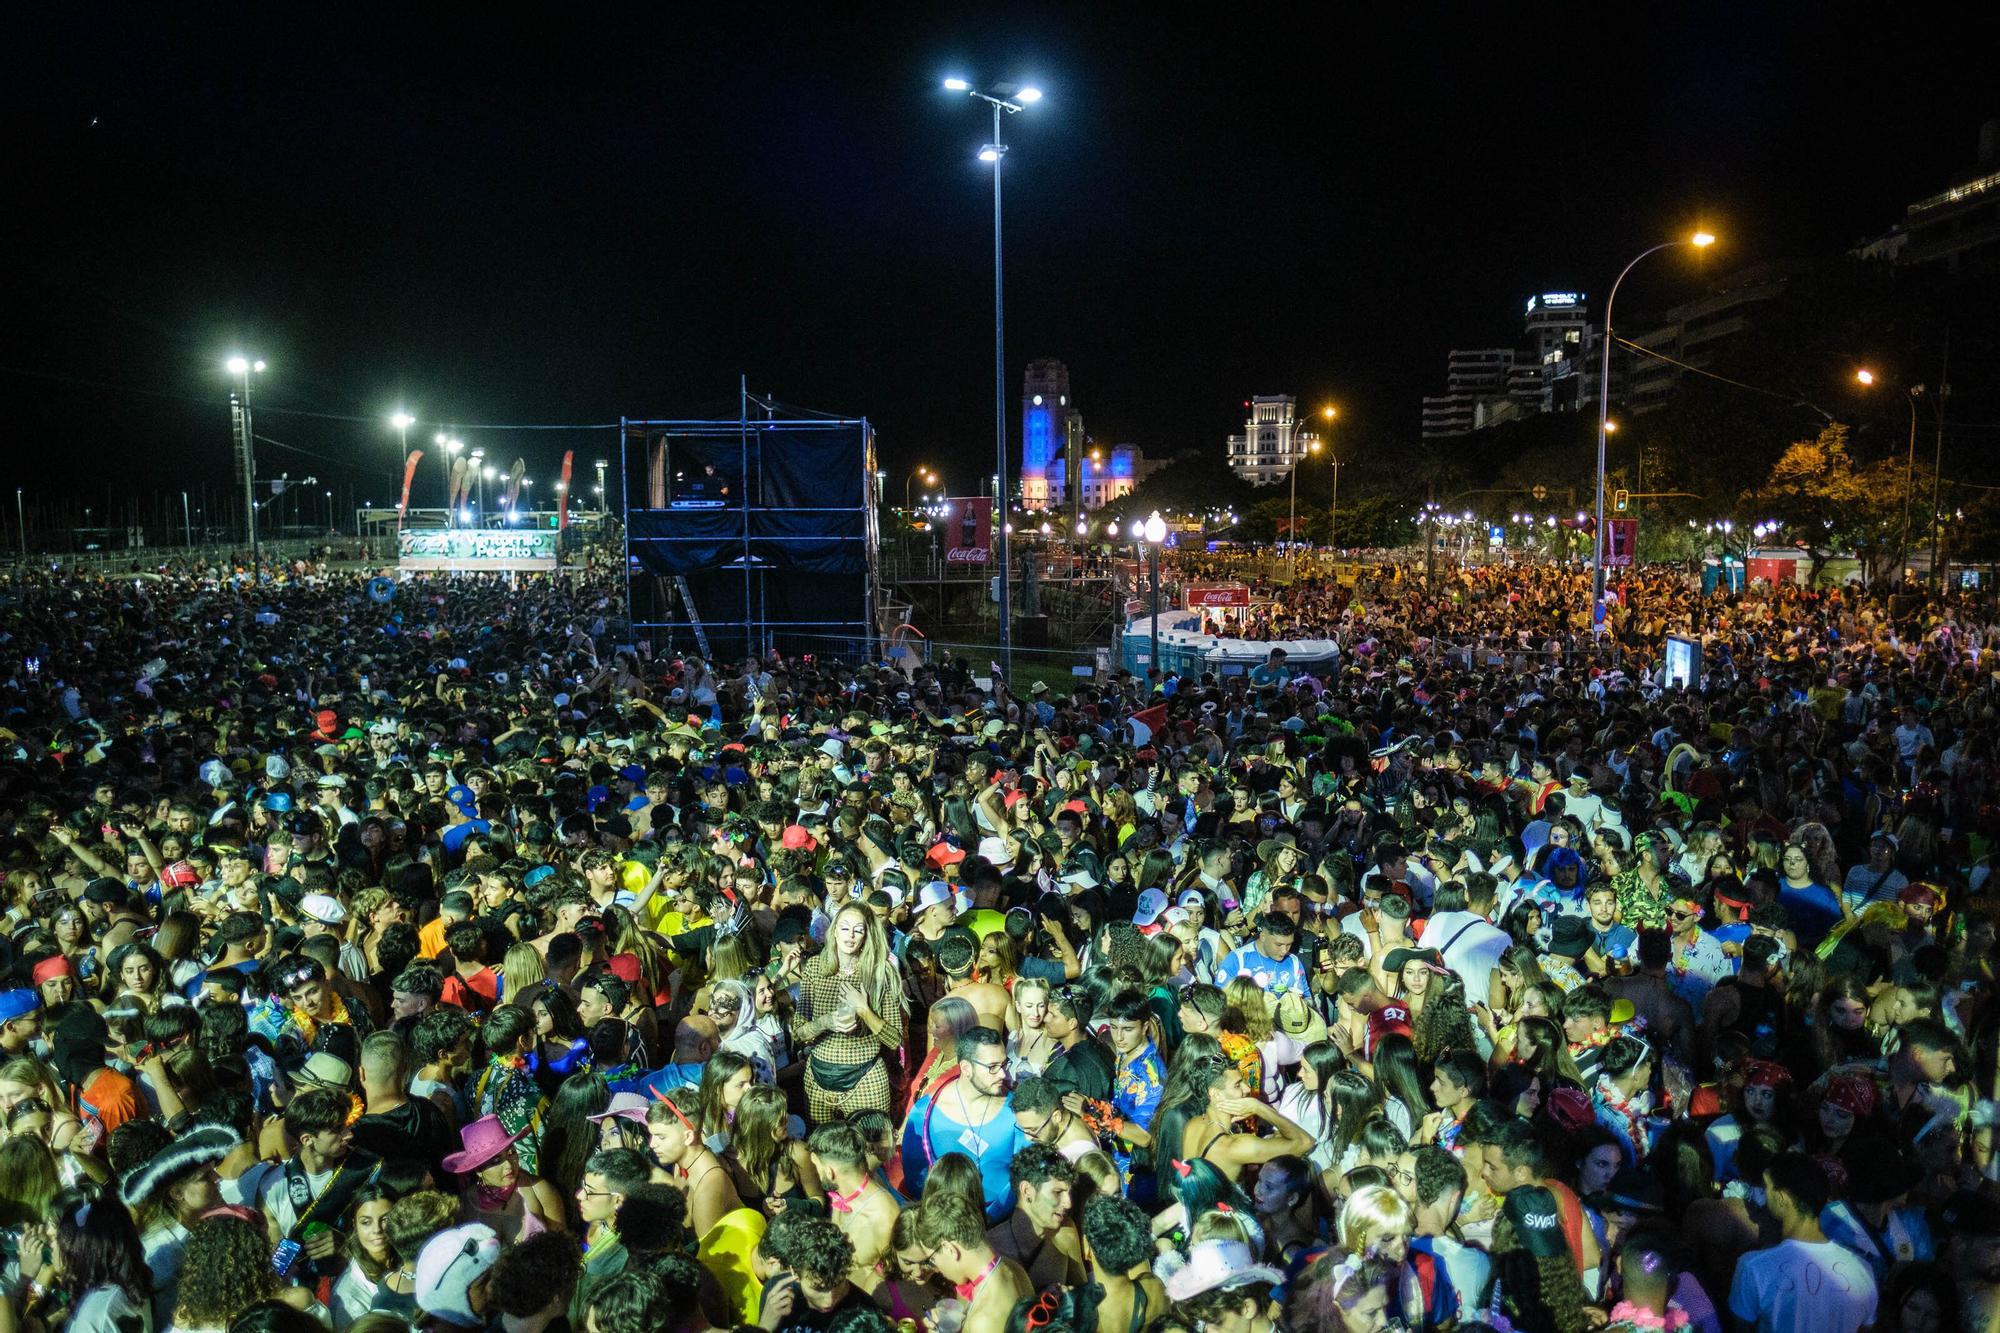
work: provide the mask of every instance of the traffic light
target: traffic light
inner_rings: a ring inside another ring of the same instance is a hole
[[[1621,488],[1614,491],[1613,496],[1613,507],[1615,512],[1623,513],[1628,511],[1630,499],[1630,494],[1629,490]]]

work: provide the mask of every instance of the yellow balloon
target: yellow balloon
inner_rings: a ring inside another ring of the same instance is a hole
[[[621,865],[620,880],[623,889],[636,894],[643,891],[652,878],[653,871],[642,862],[635,860],[627,860]]]

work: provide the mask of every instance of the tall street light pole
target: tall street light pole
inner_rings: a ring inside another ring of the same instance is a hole
[[[1011,677],[1010,556],[1008,536],[1005,354],[1004,349],[1004,296],[1002,250],[1002,160],[1007,149],[1002,136],[1002,114],[1017,114],[1043,97],[1038,88],[996,84],[992,93],[975,90],[964,78],[952,77],[944,80],[945,90],[964,93],[991,106],[993,122],[993,140],[982,147],[977,157],[993,166],[994,272],[995,312],[994,334],[995,364],[996,448],[995,522],[998,563],[998,634],[1003,676]]]
[[[1636,265],[1648,256],[1683,244],[1703,249],[1714,243],[1716,237],[1705,231],[1698,231],[1688,238],[1661,243],[1642,252],[1627,263],[1614,282],[1606,302],[1601,359],[1595,490],[1595,529],[1593,535],[1592,588],[1588,611],[1591,633],[1601,633],[1603,625],[1604,577],[1602,558],[1604,546],[1604,498],[1606,478],[1606,443],[1608,434],[1610,365],[1614,334],[1613,313],[1618,287]]]
[[[1298,471],[1309,454],[1317,452],[1318,446],[1316,441],[1305,450],[1295,450],[1293,463],[1290,473],[1290,493],[1287,535],[1290,546],[1291,566],[1296,571],[1297,553],[1296,509],[1296,483]],[[1337,417],[1337,409],[1330,405],[1322,409],[1322,416],[1330,422]],[[1336,479],[1336,504],[1337,500],[1337,483]]]
[[[1151,605],[1149,670],[1160,671],[1158,620],[1160,609],[1159,549],[1166,536],[1166,524],[1156,509],[1144,522],[1133,525],[1145,544]],[[1164,682],[1164,671],[1160,676]]]
[[[1332,501],[1330,509],[1329,532],[1329,546],[1334,548],[1336,561],[1338,548],[1337,537],[1338,502],[1339,481],[1341,461],[1329,446],[1329,458],[1333,471]]]
[[[1919,384],[1907,387],[1904,393],[1909,414],[1909,421],[1903,506],[1902,532],[1897,583],[1899,587],[1906,581],[1902,574],[1908,569],[1911,535],[1911,514],[1914,492],[1914,456],[1917,428],[1917,398],[1925,393],[1925,386]],[[1864,368],[1856,371],[1855,379],[1862,387],[1874,387],[1879,377],[1871,370]]]
[[[252,549],[254,582],[256,569],[261,563],[261,551],[256,513],[254,443],[250,396],[251,375],[264,372],[267,363],[263,360],[237,355],[229,358],[225,367],[239,379],[242,457],[247,534]]]
[[[909,511],[911,507],[911,484],[917,477],[922,476],[928,486],[936,483],[938,477],[926,466],[921,465],[906,477],[905,488],[905,512]]]

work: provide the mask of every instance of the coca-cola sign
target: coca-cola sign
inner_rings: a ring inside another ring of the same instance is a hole
[[[1236,584],[1215,585],[1192,585],[1186,589],[1186,604],[1188,608],[1207,607],[1247,607],[1250,602],[1248,585]]]
[[[943,539],[946,562],[974,564],[986,563],[990,558],[992,523],[992,501],[986,497],[951,498],[947,503]]]

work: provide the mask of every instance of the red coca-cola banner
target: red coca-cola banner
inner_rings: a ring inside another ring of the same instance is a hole
[[[1632,566],[1635,558],[1638,521],[1634,519],[1610,519],[1605,522],[1602,555],[1602,563],[1606,568]]]
[[[946,562],[954,563],[983,564],[991,559],[993,501],[986,497],[951,498],[947,503],[944,524],[943,544]]]
[[[1237,584],[1216,584],[1212,585],[1190,585],[1186,590],[1186,608],[1226,606],[1235,607],[1246,607],[1251,603],[1247,585]]]

